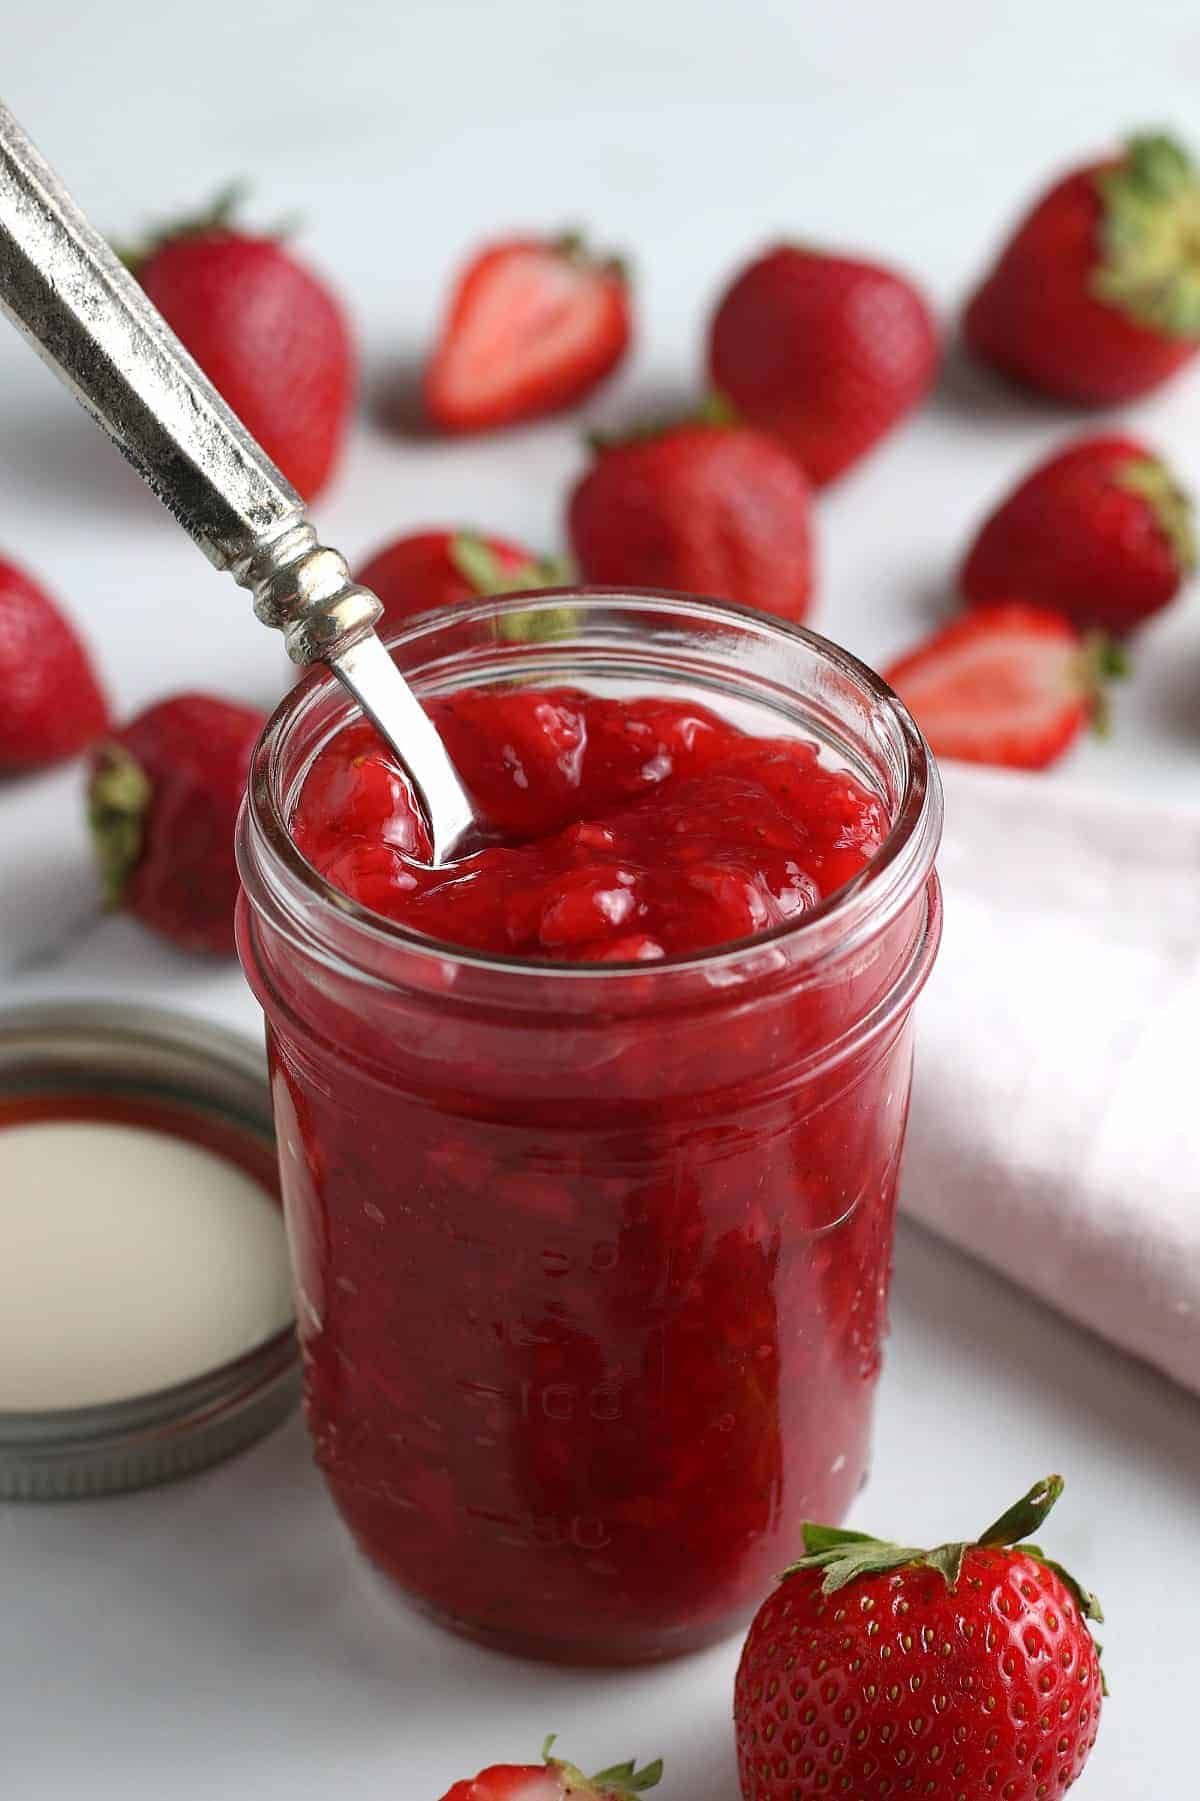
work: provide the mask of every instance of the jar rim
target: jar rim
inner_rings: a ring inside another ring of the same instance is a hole
[[[904,780],[899,802],[881,847],[849,882],[799,916],[738,939],[648,962],[565,961],[484,951],[429,936],[368,909],[326,879],[303,854],[292,837],[280,797],[280,763],[288,735],[338,682],[332,670],[319,671],[296,683],[271,714],[256,745],[238,831],[238,862],[244,889],[254,887],[254,852],[264,848],[291,904],[287,911],[313,903],[327,910],[339,932],[360,935],[364,947],[402,949],[421,958],[504,976],[531,976],[548,982],[612,984],[636,974],[643,981],[721,970],[785,943],[811,946],[813,963],[851,949],[928,881],[941,834],[942,800],[940,779],[931,750],[903,701],[871,667],[819,632],[737,603],[653,589],[570,586],[511,593],[427,611],[384,639],[390,653],[412,649],[446,626],[486,625],[509,613],[551,616],[589,602],[652,606],[656,613],[700,622],[740,622],[763,640],[798,641],[853,683],[888,719],[903,757]],[[410,683],[421,693],[423,664],[405,668]],[[350,961],[343,941],[336,956]],[[538,640],[544,650],[553,647],[549,637]]]

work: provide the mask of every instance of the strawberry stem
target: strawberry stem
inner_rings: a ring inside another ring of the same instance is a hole
[[[145,821],[152,797],[152,786],[140,764],[121,744],[105,744],[97,753],[95,769],[88,786],[88,822],[97,858],[104,904],[109,909],[117,908],[140,857],[144,839]]]
[[[1131,666],[1128,652],[1123,644],[1099,630],[1085,634],[1081,651],[1083,684],[1089,698],[1091,728],[1098,737],[1107,737],[1111,731],[1112,709],[1109,687],[1112,680],[1126,678]]]

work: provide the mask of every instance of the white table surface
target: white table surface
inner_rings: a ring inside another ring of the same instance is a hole
[[[469,522],[556,545],[565,487],[582,461],[577,421],[549,423],[487,442],[441,447],[395,437],[374,422],[380,393],[418,357],[453,258],[481,232],[580,221],[635,256],[642,323],[637,358],[591,411],[600,421],[657,411],[687,389],[714,287],[759,241],[787,231],[868,248],[920,271],[941,306],[953,306],[1009,213],[1050,167],[1141,122],[1194,126],[1200,21],[1188,1],[1020,0],[989,8],[935,0],[828,8],[718,0],[524,0],[185,7],[128,0],[118,8],[7,10],[4,93],[98,219],[124,233],[247,172],[261,219],[303,213],[305,249],[337,277],[360,326],[369,399],[339,480],[316,514],[327,535],[355,558],[403,527]],[[74,1507],[0,1509],[0,1787],[7,1796],[430,1800],[485,1761],[532,1754],[551,1728],[582,1764],[665,1753],[664,1801],[736,1801],[728,1707],[736,1646],[647,1674],[556,1673],[477,1650],[419,1622],[373,1588],[349,1550],[293,1424],[234,1463],[168,1489]],[[1104,1594],[1112,1701],[1083,1791],[1093,1801],[1180,1801],[1195,1788],[1188,1714],[1195,1711],[1199,1404],[928,1238],[902,1229],[874,1475],[855,1522],[935,1538],[981,1524],[1033,1478],[1056,1466],[1070,1478],[1052,1542]],[[92,635],[122,712],[176,687],[203,686],[268,703],[280,692],[282,654],[14,338],[0,334],[0,549],[39,570]],[[821,628],[878,661],[932,618],[971,523],[1012,478],[1075,423],[1066,413],[1002,395],[955,360],[927,412],[821,503]],[[123,994],[255,1025],[238,973],[177,956],[123,920],[95,921],[74,770],[0,792],[0,998]],[[1200,618],[1194,599],[1145,635],[1110,745],[1088,744],[1048,780],[1200,793]],[[1200,374],[1129,414],[1200,486]]]

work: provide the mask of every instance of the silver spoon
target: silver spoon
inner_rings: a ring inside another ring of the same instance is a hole
[[[257,618],[282,631],[293,662],[326,661],[404,763],[427,813],[436,864],[451,858],[475,823],[473,806],[438,733],[373,630],[383,608],[375,595],[352,582],[343,556],[321,544],[296,492],[220,397],[111,249],[88,222],[6,107],[0,104],[0,307],[101,426],[210,560],[252,593]]]

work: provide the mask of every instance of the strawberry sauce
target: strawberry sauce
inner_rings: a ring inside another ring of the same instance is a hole
[[[479,950],[567,961],[648,961],[723,945],[796,918],[852,879],[882,842],[888,824],[880,801],[851,778],[821,765],[813,742],[748,737],[699,706],[669,701],[631,703],[563,689],[501,694],[470,690],[430,710],[486,820],[507,841],[443,870],[427,867],[428,841],[401,771],[369,724],[351,725],[324,749],[309,775],[292,828],[297,843],[323,875],[363,905],[440,940]]]
[[[864,1476],[890,1265],[895,1186],[909,1088],[911,971],[931,953],[925,881],[877,931],[822,959],[804,951],[804,926],[737,960],[702,955],[769,928],[795,925],[866,866],[889,831],[881,800],[802,739],[751,737],[699,705],[662,698],[619,700],[562,689],[464,690],[430,709],[500,841],[451,868],[432,870],[405,779],[369,726],[347,725],[315,755],[291,818],[292,837],[317,871],[368,909],[447,945],[526,962],[500,966],[374,937],[372,973],[274,931],[259,903],[241,908],[241,954],[269,1018],[276,1113],[316,1456],[345,1520],[370,1560],[441,1620],[505,1648],[563,1660],[641,1661],[697,1647],[737,1627],[799,1547],[804,1518],[839,1519]]]

